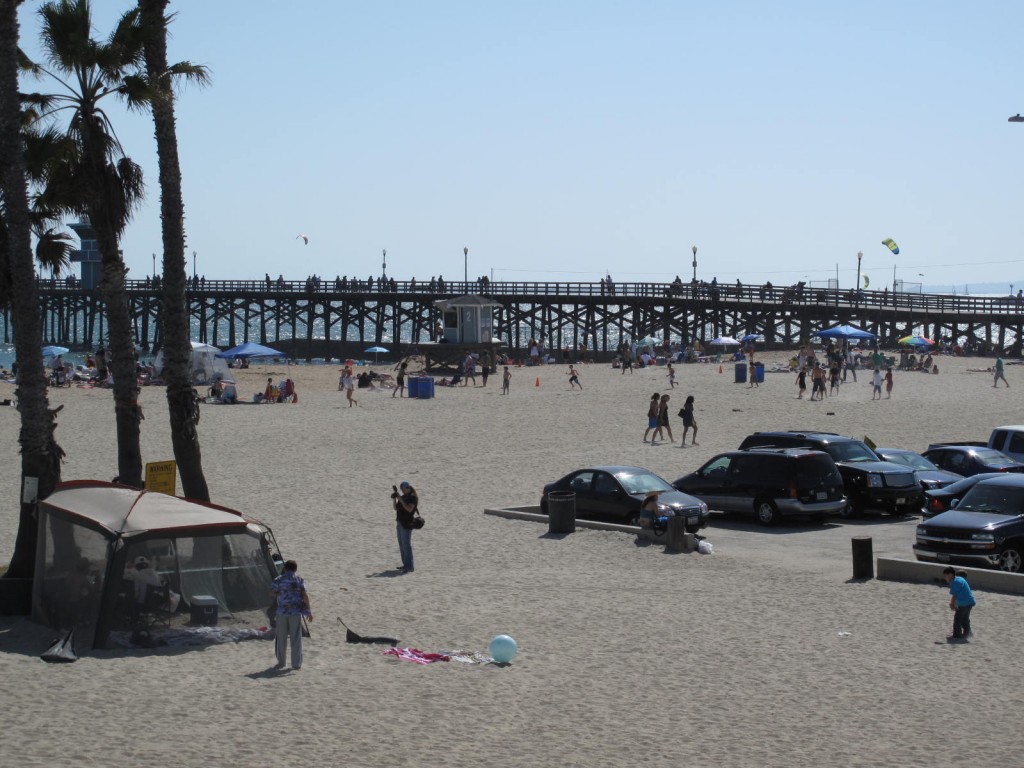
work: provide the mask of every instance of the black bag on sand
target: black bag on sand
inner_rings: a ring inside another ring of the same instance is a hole
[[[79,658],[75,650],[74,645],[73,628],[63,638],[56,641],[41,655],[41,658],[48,663],[71,663],[77,661]]]

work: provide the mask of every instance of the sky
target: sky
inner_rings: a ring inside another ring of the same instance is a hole
[[[168,60],[205,64],[213,75],[210,87],[182,89],[176,103],[190,269],[211,279],[380,276],[385,248],[388,277],[488,278],[507,281],[595,281],[610,273],[616,282],[690,280],[695,245],[698,279],[783,285],[836,279],[845,290],[867,275],[873,290],[899,281],[959,293],[984,283],[1008,292],[1024,286],[1024,124],[1006,120],[1024,109],[1020,33],[1024,26],[1024,3],[1013,1],[873,0],[857,3],[742,0],[519,0],[515,3],[304,0],[298,4],[266,0],[177,1]],[[125,151],[145,170],[148,194],[121,241],[131,278],[149,275],[162,258],[156,157],[150,116],[111,108]],[[94,0],[96,37],[105,38],[130,1]],[[22,49],[39,59],[37,0],[22,5]],[[54,82],[29,80],[24,90],[53,91]],[[887,237],[899,243],[896,257],[880,242]]]

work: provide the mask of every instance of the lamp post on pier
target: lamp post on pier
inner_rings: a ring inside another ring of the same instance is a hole
[[[696,278],[697,260],[696,258],[697,254],[697,247],[695,244],[692,248],[693,259],[692,261],[693,277],[693,281],[696,282]]]
[[[197,276],[196,263],[197,254],[195,250],[193,252],[193,280],[195,280]]]
[[[468,292],[468,247],[464,247],[464,290]]]
[[[386,256],[387,252],[385,248],[382,251],[383,256],[382,269],[382,280],[387,280],[386,271]]]
[[[153,264],[152,277],[155,278],[156,276],[156,255],[154,252],[152,255]]]

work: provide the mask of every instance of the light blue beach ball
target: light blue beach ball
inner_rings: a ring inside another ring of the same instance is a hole
[[[503,634],[495,636],[491,641],[489,648],[490,653],[494,660],[499,663],[509,663],[515,656],[518,650],[516,642],[512,637]]]

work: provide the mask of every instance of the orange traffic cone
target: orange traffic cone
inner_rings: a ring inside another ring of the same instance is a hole
[[[536,388],[540,386],[540,382],[539,375],[536,379],[535,384]]]
[[[722,374],[723,372],[723,367],[721,364],[719,367],[719,374]]]

